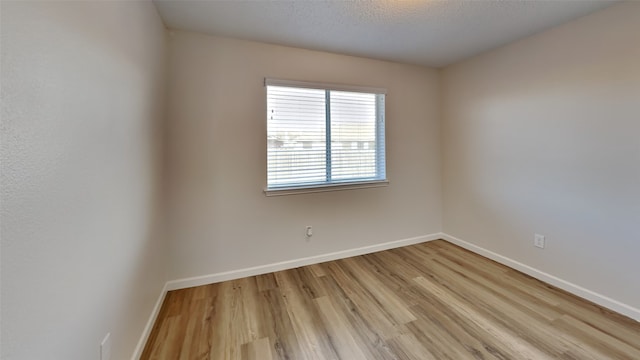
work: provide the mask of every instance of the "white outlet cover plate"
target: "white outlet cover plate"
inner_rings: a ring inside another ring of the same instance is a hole
[[[110,333],[107,333],[107,334],[103,340],[102,340],[100,348],[100,360],[110,360],[111,356],[111,342]]]
[[[539,234],[535,234],[534,241],[534,246],[541,248],[544,248],[545,246],[545,236]]]

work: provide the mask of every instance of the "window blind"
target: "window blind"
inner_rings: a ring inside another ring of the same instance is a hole
[[[267,82],[267,190],[314,187],[335,184],[349,184],[381,180],[386,180],[384,125],[384,93],[367,92],[362,88],[354,88],[358,91],[334,90],[323,84],[317,85],[297,82],[291,86],[279,80],[275,86]]]

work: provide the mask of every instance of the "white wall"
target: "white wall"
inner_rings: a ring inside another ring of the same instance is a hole
[[[170,191],[169,196],[171,279],[217,273],[435,233],[441,230],[439,95],[439,78],[436,70],[393,63],[176,31],[170,38],[170,113],[168,149]],[[388,174],[391,183],[388,187],[274,197],[267,197],[262,193],[266,182],[266,95],[262,80],[266,77],[388,88],[386,120],[387,124]],[[305,241],[303,228],[312,225],[315,233],[310,241]]]
[[[624,3],[447,68],[443,71],[444,232],[639,309],[640,306],[640,171],[640,2]],[[545,250],[534,249],[532,243],[535,232],[548,236]]]
[[[82,360],[99,359],[99,344],[107,331],[112,334],[114,360],[130,357],[165,280],[165,246],[159,235],[160,179],[160,156],[166,32],[151,2],[2,2],[2,71],[1,180],[2,360],[58,359],[63,360]]]

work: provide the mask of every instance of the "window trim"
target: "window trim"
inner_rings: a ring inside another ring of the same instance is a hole
[[[352,92],[373,93],[387,95],[387,90],[383,88],[356,86],[339,84],[316,82],[299,81],[268,78],[264,78],[264,86],[273,86],[294,87],[325,90],[342,91]]]
[[[383,180],[373,180],[354,182],[320,184],[284,187],[270,189],[265,187],[264,192],[267,197],[275,196],[279,196],[312,193],[346,190],[371,188],[384,187],[389,185],[389,179]]]
[[[384,165],[385,179],[364,179],[360,181],[356,179],[351,179],[344,181],[323,183],[319,184],[310,184],[285,186],[270,188],[265,184],[264,192],[266,196],[275,196],[323,192],[356,189],[371,188],[388,186],[389,182],[386,171],[386,115],[385,113],[383,127],[376,126],[376,138],[380,138],[380,131],[385,145],[383,149],[376,147],[376,151],[384,151],[385,164]],[[290,80],[269,78],[265,78],[264,83],[265,91],[267,86],[273,86],[292,87],[325,90],[336,91],[355,92],[385,95],[385,100],[388,95],[386,88],[367,87],[328,83]],[[380,106],[376,103],[376,107]],[[380,169],[375,170],[380,172]]]

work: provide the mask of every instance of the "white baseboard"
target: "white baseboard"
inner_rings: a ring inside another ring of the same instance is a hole
[[[300,267],[313,264],[356,256],[425,242],[442,238],[440,233],[420,236],[352,249],[345,250],[286,261],[230,271],[195,277],[174,280],[167,282],[167,291],[209,284],[251,276]]]
[[[229,271],[214,274],[168,281],[164,286],[136,347],[131,360],[138,360],[140,357],[152,330],[164,300],[168,291],[215,283],[235,279],[278,271],[334,260],[366,254],[425,242],[440,239],[442,235],[441,233],[433,233],[435,234],[426,235],[368,246],[319,255],[264,265],[248,268]]]
[[[138,360],[142,354],[147,341],[150,335],[163,303],[167,293],[167,284],[165,283],[158,298],[152,311],[151,315],[146,324],[142,334],[137,344],[132,357],[132,360]]]
[[[640,322],[640,310],[562,279],[481,247],[444,233],[432,234],[335,252],[247,268],[201,276],[168,281],[163,288],[135,350],[132,360],[139,359],[153,327],[167,292],[173,290],[209,284],[252,276],[335,260],[416,244],[439,239],[443,239],[480,255],[522,272],[544,282],[550,284],[609,309],[629,317]]]
[[[442,233],[440,237],[452,243],[502,264],[522,272],[539,280],[552,285],[611,310],[631,318],[640,322],[640,309],[631,306],[562,279],[509,258],[447,234]]]

